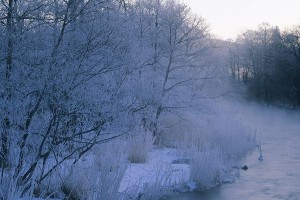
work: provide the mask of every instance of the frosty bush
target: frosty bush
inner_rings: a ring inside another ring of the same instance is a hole
[[[181,115],[181,118],[169,118],[164,121],[164,125],[167,127],[161,137],[162,144],[166,144],[172,147],[178,148],[182,150],[183,156],[190,160],[190,181],[197,183],[198,189],[203,190],[208,189],[217,185],[221,184],[224,179],[231,178],[231,168],[239,162],[244,157],[256,147],[256,140],[254,132],[243,124],[242,122],[236,119],[232,113],[223,111],[219,108],[215,107],[211,104],[210,112],[203,115],[199,119],[199,113],[186,113]]]
[[[132,162],[133,163],[144,163],[147,161],[148,157],[148,152],[152,149],[154,140],[152,133],[145,131],[142,132],[131,136],[132,137],[128,139],[127,150],[127,152],[128,160]]]
[[[80,199],[95,200],[113,200],[117,199],[118,195],[118,190],[122,179],[126,169],[126,160],[124,150],[125,144],[124,146],[122,142],[119,141],[106,144],[102,146],[97,149],[95,155],[90,155],[73,166],[72,170],[64,184],[63,190],[68,193],[69,197]]]
[[[180,117],[167,115],[162,121],[163,130],[158,139],[161,146],[169,147],[174,148],[188,148],[191,146],[196,145],[198,145],[194,143],[201,143],[202,138],[201,137],[200,130],[197,130],[197,128],[190,120],[186,119],[185,120],[186,116],[183,113]]]
[[[225,158],[221,151],[217,148],[210,149],[206,144],[203,149],[199,151],[198,149],[193,152],[191,161],[190,166],[190,180],[196,183],[198,187],[198,189],[203,190],[209,189],[213,187],[222,183],[223,168],[224,169],[225,168],[224,163]]]
[[[227,113],[226,117],[225,115],[216,116],[212,118],[207,119],[205,126],[205,131],[203,132],[203,136],[206,142],[212,146],[216,146],[220,148],[225,155],[232,159],[239,160],[245,156],[255,148],[256,144],[256,139],[255,132],[245,126],[239,121],[232,118]]]
[[[4,171],[2,171],[2,173],[0,176],[0,200],[14,200],[19,198],[22,197],[27,199],[30,200],[34,192],[36,185],[33,178],[28,182],[28,184],[22,186],[17,183],[17,181],[19,177],[14,177],[12,171],[6,170]]]

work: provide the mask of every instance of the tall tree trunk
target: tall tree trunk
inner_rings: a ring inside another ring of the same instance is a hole
[[[5,95],[3,100],[6,101],[10,101],[11,97],[11,88],[10,79],[12,67],[13,45],[13,36],[12,38],[13,32],[13,8],[14,0],[9,0],[8,6],[7,17],[7,41],[6,52],[7,50],[6,61],[5,82]],[[9,143],[8,139],[10,126],[9,111],[6,109],[4,112],[4,117],[2,123],[1,145],[0,158],[0,167],[3,168],[7,167],[8,163]]]

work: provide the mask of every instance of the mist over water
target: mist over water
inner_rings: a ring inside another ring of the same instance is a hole
[[[300,199],[300,191],[299,187],[300,183],[300,115],[299,111],[260,106],[253,104],[242,104],[235,102],[228,103],[223,103],[224,109],[230,110],[250,128],[257,130],[258,139],[262,146],[264,161],[258,161],[259,153],[256,149],[251,155],[246,158],[244,162],[249,168],[247,171],[241,171],[240,176],[233,184],[225,184],[220,187],[205,192],[180,194],[178,197],[171,199],[192,200],[221,200],[244,199],[262,199],[266,200],[271,199],[284,199],[293,200]]]

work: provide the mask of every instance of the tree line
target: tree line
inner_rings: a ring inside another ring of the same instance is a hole
[[[230,44],[228,49],[229,55],[227,65],[234,79],[246,85],[248,97],[267,104],[280,105],[287,105],[297,107],[300,105],[300,26],[295,26],[282,32],[277,26],[272,26],[266,23],[262,23],[257,29],[246,31],[240,35],[235,42]]]

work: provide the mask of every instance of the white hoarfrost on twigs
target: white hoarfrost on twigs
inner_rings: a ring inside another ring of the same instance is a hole
[[[124,152],[124,143],[120,141],[117,141],[102,145],[96,149],[94,155],[88,156],[73,166],[63,185],[63,189],[65,190],[65,193],[69,194],[69,198],[73,199],[102,200],[114,200],[118,198],[118,190],[126,168],[126,158]]]
[[[222,113],[216,107],[215,111],[204,115],[186,114],[187,119],[164,131],[159,139],[160,146],[153,146],[153,135],[149,132],[140,130],[139,134],[123,137],[95,147],[92,152],[80,159],[74,164],[75,159],[70,159],[48,178],[44,183],[50,193],[41,195],[43,199],[51,197],[60,199],[65,198],[95,200],[112,200],[117,199],[126,200],[130,199],[151,200],[160,199],[178,192],[209,189],[225,182],[230,182],[234,181],[237,168],[242,159],[255,147],[256,143],[255,135],[238,120],[226,112]],[[0,191],[11,200],[21,196],[22,189],[12,187],[16,184],[12,181],[9,188],[9,183],[7,179],[7,184],[2,181]],[[167,126],[176,120],[171,117],[163,123]],[[32,196],[34,191],[30,190],[28,196]]]
[[[255,136],[240,122],[233,118],[228,118],[228,115],[213,114],[201,116],[201,121],[193,115],[193,123],[177,123],[182,128],[176,127],[170,128],[166,135],[160,139],[161,144],[167,144],[173,147],[153,146],[153,136],[147,132],[143,131],[134,137],[124,137],[98,146],[94,148],[93,152],[80,159],[76,164],[70,165],[76,160],[72,159],[59,169],[57,174],[49,177],[48,187],[52,187],[52,193],[47,196],[54,198],[66,198],[85,199],[92,200],[97,199],[110,200],[117,199],[126,200],[131,199],[150,200],[160,199],[178,192],[209,189],[225,182],[230,182],[234,180],[235,170],[239,170],[234,167],[254,148],[256,143]],[[19,191],[7,191],[10,195],[10,199],[14,199],[13,194],[17,197],[20,196]]]
[[[224,176],[225,170],[224,172],[225,165],[224,160],[225,160],[221,151],[217,148],[213,148],[213,149],[207,146],[205,147],[199,151],[200,150],[195,150],[191,156],[192,157],[191,161],[190,170],[190,180],[196,184],[196,185],[195,189],[204,190],[209,189],[216,186],[221,184],[222,182],[222,177]]]
[[[140,133],[134,134],[129,136],[127,144],[127,154],[128,160],[132,163],[144,163],[147,161],[148,157],[148,153],[152,150],[153,146],[154,139],[153,135],[150,131],[146,131],[141,128]]]

